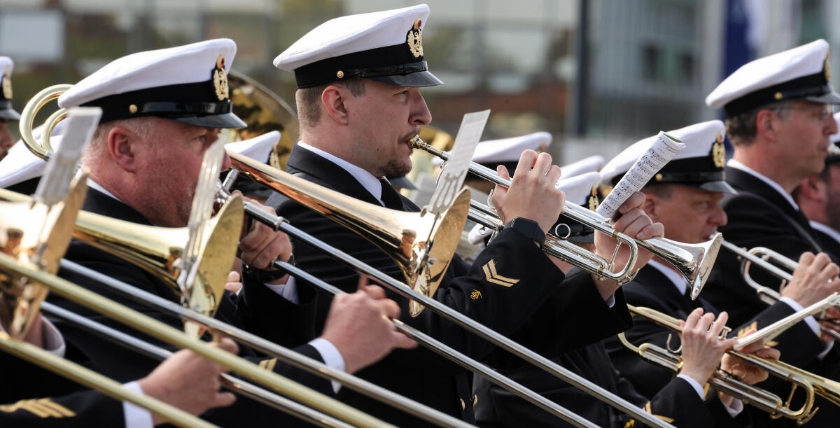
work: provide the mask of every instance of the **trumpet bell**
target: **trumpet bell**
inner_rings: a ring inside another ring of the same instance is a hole
[[[277,191],[357,233],[383,250],[397,263],[411,288],[429,297],[433,296],[443,278],[457,246],[461,231],[465,224],[470,201],[469,191],[461,190],[451,207],[439,217],[424,211],[416,213],[393,210],[367,203],[331,190],[266,165],[242,155],[228,152],[234,168],[254,180]],[[411,315],[416,317],[422,312],[423,306],[411,301],[410,306]]]
[[[655,253],[679,269],[691,287],[690,296],[693,300],[698,297],[710,275],[723,241],[722,234],[715,232],[708,241],[698,244],[688,244],[665,239],[659,239],[659,247],[662,251]]]

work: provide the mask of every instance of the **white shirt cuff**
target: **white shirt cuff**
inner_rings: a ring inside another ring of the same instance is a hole
[[[605,302],[609,308],[613,308],[615,304],[615,297],[613,293]]]
[[[66,351],[66,345],[63,336],[60,332],[47,318],[43,318],[43,342],[45,350],[55,355],[63,358]]]
[[[680,374],[676,376],[683,379],[691,385],[702,401],[705,397],[704,390],[703,386],[699,384],[696,380],[684,374]]]
[[[153,420],[151,412],[142,407],[136,405],[130,402],[124,401],[123,406],[125,425],[126,428],[153,428]],[[144,394],[142,388],[136,381],[124,384],[123,386],[127,389],[140,394]]]
[[[285,284],[265,284],[267,287],[287,300],[295,304],[299,303],[298,295],[296,287],[296,282],[294,276],[289,276],[289,277]]]
[[[309,345],[313,346],[319,353],[327,366],[340,371],[345,371],[345,363],[343,357],[335,346],[327,340],[322,338],[317,338],[309,342]],[[341,383],[336,381],[331,381],[332,387],[335,393],[338,393],[341,387]]]
[[[734,399],[731,406],[732,407],[724,405],[724,407],[729,415],[733,418],[737,417],[744,409],[744,403],[739,399]]]

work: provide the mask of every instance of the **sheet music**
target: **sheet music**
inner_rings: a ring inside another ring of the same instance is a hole
[[[437,186],[427,207],[428,211],[435,214],[441,214],[447,210],[462,187],[477,145],[490,114],[490,110],[465,114],[460,128],[456,137],[453,149],[444,169],[441,173]]]
[[[684,149],[685,145],[678,140],[660,131],[651,148],[635,162],[597,209],[597,213],[607,218],[612,218],[622,204],[634,193],[638,191],[666,164],[678,153]]]

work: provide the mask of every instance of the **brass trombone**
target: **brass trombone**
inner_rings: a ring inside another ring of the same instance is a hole
[[[790,393],[786,401],[774,394],[760,388],[744,384],[727,373],[717,370],[708,382],[718,390],[730,395],[769,413],[772,419],[783,417],[794,420],[799,424],[803,424],[810,420],[818,409],[812,409],[814,404],[814,394],[820,395],[836,405],[840,405],[840,383],[818,376],[785,363],[732,350],[727,352],[732,355],[738,357],[778,378],[789,381],[792,385]],[[626,347],[648,361],[677,372],[682,363],[680,355],[650,343],[641,344],[637,346],[630,343],[621,332],[619,339]],[[653,309],[628,305],[629,310],[635,315],[643,317],[659,325],[677,332],[682,331],[677,319]],[[798,386],[805,390],[805,403],[798,409],[790,409],[790,403]]]
[[[666,423],[650,415],[628,402],[486,327],[430,298],[443,275],[454,251],[466,217],[468,197],[464,192],[442,221],[420,224],[424,229],[416,237],[439,236],[433,245],[415,245],[407,256],[400,245],[402,229],[384,230],[382,224],[394,226],[389,216],[391,211],[377,206],[378,213],[372,214],[367,204],[352,201],[351,206],[338,209],[332,202],[341,195],[242,156],[230,154],[233,162],[241,171],[319,212],[342,217],[344,224],[361,234],[373,234],[373,238],[392,248],[393,257],[405,259],[400,267],[410,266],[420,272],[413,283],[423,292],[417,292],[408,286],[317,240],[286,223],[283,219],[268,215],[262,210],[245,207],[248,214],[274,228],[301,239],[311,239],[314,246],[329,251],[333,256],[365,273],[396,292],[435,311],[502,348],[514,353],[554,375],[600,399],[650,426],[667,427]],[[296,361],[294,353],[208,317],[186,310],[178,305],[155,296],[147,296],[149,300],[161,300],[153,304],[160,308],[167,305],[169,311],[183,318],[195,321],[221,333],[232,334],[240,341],[262,352],[276,355],[286,353],[292,363],[311,371],[311,362]],[[575,425],[591,427],[591,423],[508,379],[502,386],[511,389],[515,393]],[[61,267],[108,284],[118,289],[116,281],[63,259]],[[50,149],[33,139],[23,138],[34,154],[49,158]],[[31,127],[34,115],[29,106],[43,106],[44,102],[34,98],[24,110],[31,113],[20,122]],[[366,394],[354,386],[354,380],[342,377],[349,376],[342,372],[330,372],[330,377]],[[397,220],[397,224],[405,224],[412,230],[417,229],[417,213],[412,217]],[[454,353],[457,362],[470,363],[462,354],[442,346],[436,352]],[[39,93],[40,97],[49,97],[49,88]],[[422,343],[420,331],[411,335]],[[427,412],[413,413],[421,418],[428,417]],[[128,293],[134,294],[135,287],[126,286]],[[44,135],[48,135],[52,130],[45,124]],[[434,232],[450,230],[447,234]]]
[[[662,238],[639,240],[615,231],[609,224],[609,220],[592,211],[567,201],[565,205],[563,215],[617,239],[620,244],[628,245],[633,254],[625,267],[616,273],[611,270],[618,247],[611,261],[593,259],[590,255],[581,258],[578,250],[572,250],[566,245],[558,246],[556,241],[563,239],[562,234],[555,230],[550,232],[558,239],[546,242],[545,251],[594,274],[613,279],[620,283],[628,282],[633,278],[632,266],[635,261],[636,245],[646,249],[676,267],[683,275],[690,285],[692,298],[696,298],[704,286],[718,253],[722,238],[719,233],[714,235],[709,241],[698,244],[686,244]],[[494,171],[472,161],[470,168],[470,172],[488,181],[506,187],[510,187],[510,181],[501,179]],[[429,145],[416,136],[411,141],[412,147],[421,149],[441,158],[446,162],[449,158],[449,154]],[[491,208],[473,201],[471,206],[483,214],[475,217],[475,221],[490,227],[497,227],[499,223],[485,223],[481,217],[497,217]]]
[[[753,264],[762,268],[781,280],[779,290],[792,279],[792,272],[798,267],[796,262],[777,252],[765,247],[757,247],[747,250],[724,240],[722,244],[725,248],[735,253],[741,260],[741,271],[744,281],[754,289],[761,300],[770,305],[775,304],[781,297],[780,292],[759,283],[751,277],[750,270]],[[836,340],[840,340],[840,332],[827,328],[821,327],[821,331]]]
[[[246,213],[267,225],[302,240],[360,272],[369,276],[392,291],[420,304],[501,348],[518,356],[557,377],[650,426],[669,426],[662,421],[644,412],[629,402],[611,393],[544,357],[441,303],[353,257],[296,228],[281,217],[267,213],[246,203]],[[337,216],[344,217],[340,222],[355,232],[364,236],[373,233],[400,236],[393,231],[398,229],[384,230],[382,224],[389,224],[384,213],[412,214],[390,210],[355,200],[244,156],[229,152],[233,167],[239,174],[243,174],[330,218]],[[276,262],[277,266],[287,270],[294,275],[300,275],[317,285],[319,281],[287,263]],[[503,384],[499,385],[545,409],[544,397],[519,393]],[[459,353],[454,353],[458,359],[453,359],[451,355],[441,354],[460,364],[467,361],[467,357]],[[393,252],[398,251],[397,246],[390,251],[386,250],[397,263],[401,264],[401,257]],[[449,230],[456,243],[463,226]],[[465,192],[455,204],[464,203],[462,210],[466,211],[465,201],[469,198]],[[581,423],[562,416],[568,422],[578,425]],[[455,350],[444,351],[432,348],[436,352],[455,352]],[[339,206],[345,204],[345,211],[339,211]]]
[[[331,368],[319,362],[212,318],[210,313],[197,312],[115,280],[67,260],[60,260],[60,268],[101,283],[132,298],[163,311],[230,337],[261,352],[281,359],[317,375],[323,375],[363,394],[398,407],[409,413],[443,426],[464,426],[462,422],[435,410],[351,375]],[[179,295],[181,290],[175,284],[178,272],[173,270],[177,256],[182,253],[187,233],[186,228],[161,228],[139,225],[80,210],[76,222],[74,237],[124,259],[164,280]],[[213,247],[230,245],[235,249],[236,243],[226,242],[231,233],[238,235],[241,224],[241,214],[237,217],[234,210],[225,207],[241,205],[241,196],[233,196],[212,221],[217,225],[210,233],[217,238],[210,239],[205,255],[213,253]],[[23,202],[31,198],[0,188],[0,199]],[[257,399],[253,394],[261,392],[254,388],[230,386],[236,391]],[[214,259],[201,260],[204,265],[212,267]],[[213,268],[201,268],[205,275]],[[222,266],[223,271],[230,269]]]
[[[0,253],[0,270],[19,276],[28,278],[46,287],[51,291],[69,300],[102,314],[171,345],[190,350],[253,381],[264,385],[287,396],[346,422],[361,426],[391,426],[385,423],[324,395],[257,366],[236,356],[211,346],[204,342],[193,339],[186,334],[152,318],[134,311],[75,284],[45,272],[25,267],[7,255]],[[61,261],[62,266],[67,261]]]

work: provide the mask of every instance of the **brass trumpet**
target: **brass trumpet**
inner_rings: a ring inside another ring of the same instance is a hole
[[[740,358],[778,378],[789,381],[792,385],[790,393],[786,401],[776,395],[759,388],[744,384],[730,375],[718,369],[708,382],[718,390],[730,395],[769,413],[771,418],[776,419],[783,417],[794,420],[799,424],[803,424],[810,420],[818,409],[812,409],[814,404],[814,394],[818,394],[836,405],[840,405],[840,384],[779,361],[767,359],[733,350],[727,353]],[[626,347],[648,361],[677,372],[682,363],[679,355],[655,345],[648,343],[637,346],[630,343],[621,332],[618,337]],[[677,332],[682,332],[677,319],[653,309],[628,305],[629,310],[635,315],[643,317],[659,325]],[[790,409],[790,403],[798,386],[805,391],[805,403],[798,409]]]
[[[632,266],[635,261],[636,245],[646,249],[676,267],[683,274],[690,286],[693,299],[699,295],[710,273],[720,247],[722,238],[720,234],[714,234],[709,241],[698,244],[686,244],[662,238],[655,238],[647,240],[639,240],[615,231],[609,224],[609,220],[592,211],[567,201],[565,205],[563,215],[617,239],[620,245],[626,244],[634,253],[625,267],[616,273],[612,271],[615,252],[611,261],[594,259],[590,257],[581,257],[574,253],[567,255],[570,249],[564,245],[558,247],[555,239],[550,246],[548,239],[545,246],[546,250],[568,262],[597,275],[610,278],[622,283],[632,280],[633,275]],[[488,181],[506,187],[510,187],[510,182],[502,179],[494,171],[472,161],[470,168],[470,172]],[[412,147],[421,149],[441,158],[445,161],[449,159],[449,154],[429,145],[416,136],[411,141]],[[470,204],[486,217],[497,217],[489,207],[474,202]],[[497,227],[499,223],[489,224],[481,222],[481,216],[476,216],[477,221],[490,227]],[[562,240],[562,233],[550,231],[558,240]]]
[[[797,268],[797,263],[781,254],[768,248],[758,247],[747,250],[723,240],[723,246],[738,255],[741,260],[741,271],[744,281],[754,289],[761,300],[770,305],[775,304],[781,297],[779,291],[763,285],[752,278],[750,274],[750,270],[753,264],[759,266],[781,280],[779,290],[792,279],[792,272]],[[821,331],[836,340],[840,340],[840,332],[827,328],[821,327]],[[817,319],[823,318],[817,315]]]

